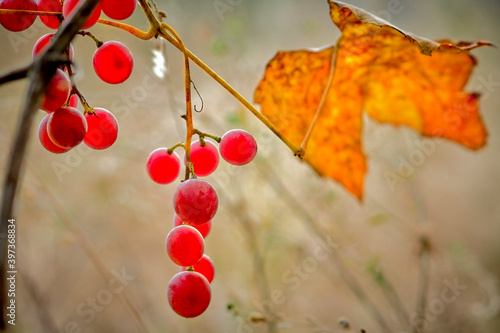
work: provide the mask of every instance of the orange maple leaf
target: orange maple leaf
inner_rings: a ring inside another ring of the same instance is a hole
[[[264,77],[255,91],[254,101],[260,104],[264,115],[292,142],[306,149],[305,160],[321,175],[333,178],[361,200],[363,195],[363,182],[367,167],[361,140],[363,110],[376,121],[409,126],[424,135],[444,138],[455,141],[471,149],[479,149],[485,145],[487,133],[478,113],[478,94],[462,92],[476,61],[468,52],[476,47],[493,44],[488,42],[462,43],[455,44],[448,40],[433,41],[408,33],[361,9],[341,2],[329,0],[331,19],[343,33],[335,46],[319,50],[281,51],[268,63]]]

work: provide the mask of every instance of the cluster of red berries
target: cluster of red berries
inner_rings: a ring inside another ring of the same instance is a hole
[[[212,220],[218,208],[218,198],[215,189],[207,181],[196,178],[211,174],[217,168],[219,160],[219,153],[229,163],[236,165],[243,165],[252,161],[257,153],[257,143],[251,134],[243,130],[236,129],[226,133],[220,138],[214,137],[219,143],[219,151],[214,143],[205,140],[202,136],[191,144],[190,157],[194,177],[182,182],[177,188],[174,194],[173,204],[175,212],[174,221],[174,227],[166,237],[166,251],[171,260],[176,264],[182,267],[181,271],[172,278],[168,285],[167,295],[170,306],[179,315],[188,318],[195,317],[203,313],[209,305],[211,297],[210,284],[214,276],[214,265],[211,259],[204,253],[204,239],[210,231]],[[178,177],[180,169],[180,158],[172,149],[160,148],[151,153],[147,161],[147,171],[152,180],[161,184],[171,183]]]
[[[46,87],[40,108],[48,113],[41,121],[38,132],[40,141],[43,147],[54,154],[65,153],[83,141],[88,147],[95,149],[105,149],[109,147],[116,141],[118,133],[118,122],[111,112],[102,108],[91,108],[84,104],[85,110],[83,114],[76,109],[79,98],[83,98],[69,78],[74,74],[72,70],[68,70],[68,65],[62,65],[55,73]],[[115,41],[110,41],[103,43],[97,41],[98,47],[93,56],[93,67],[98,77],[109,84],[116,84],[121,83],[128,79],[132,72],[133,66],[133,58],[129,49],[122,43]],[[63,13],[59,16],[52,16],[40,15],[40,19],[48,28],[57,29],[65,18],[69,17],[81,0],[37,0],[0,0],[0,9],[24,10]],[[94,26],[103,11],[110,18],[121,20],[130,17],[137,6],[137,0],[102,0],[82,28],[87,29]],[[0,24],[9,31],[22,31],[30,27],[36,19],[37,15],[20,13],[0,13]],[[32,53],[33,59],[43,52],[50,44],[55,34],[50,33],[42,36],[35,44]],[[73,47],[71,44],[65,55],[70,63],[73,59]]]

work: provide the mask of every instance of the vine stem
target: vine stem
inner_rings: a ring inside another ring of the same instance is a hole
[[[145,32],[130,25],[118,22],[111,21],[103,19],[98,20],[99,23],[115,27],[131,34],[141,39],[147,40],[159,35],[169,42],[185,54],[185,56],[191,60],[224,88],[244,106],[258,119],[276,135],[295,155],[301,158],[305,155],[305,150],[291,142],[285,135],[269,121],[267,117],[260,112],[247,100],[237,91],[213,70],[182,44],[178,39],[175,33],[171,27],[165,23],[161,23],[157,20],[148,3],[144,0],[139,1],[150,23],[150,27],[149,31]],[[174,36],[172,36],[165,31],[171,32]]]
[[[64,14],[61,12],[41,11],[36,10],[32,10],[12,9],[0,9],[0,13],[3,14],[27,14],[31,15],[48,16],[61,16]]]

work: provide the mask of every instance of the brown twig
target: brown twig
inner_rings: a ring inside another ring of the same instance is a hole
[[[28,75],[29,70],[30,70],[32,66],[31,64],[29,65],[15,69],[1,76],[0,77],[0,85],[6,83],[14,81],[20,79],[26,78]]]
[[[13,218],[14,202],[19,185],[20,176],[27,144],[30,134],[34,116],[40,104],[44,90],[57,68],[63,53],[76,33],[90,15],[99,0],[86,0],[81,3],[70,18],[62,23],[52,42],[45,51],[35,59],[28,73],[30,80],[26,100],[7,165],[4,183],[3,192],[0,226],[0,311],[0,329],[5,329],[5,302],[6,298],[5,289],[6,254],[8,219]]]

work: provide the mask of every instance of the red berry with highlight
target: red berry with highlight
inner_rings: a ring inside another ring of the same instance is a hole
[[[47,128],[48,134],[53,143],[64,148],[71,148],[76,146],[83,141],[87,131],[87,123],[84,117],[77,109],[70,107],[64,107],[56,110],[55,112],[51,113],[48,121]]]
[[[55,34],[52,33],[51,33],[41,36],[34,45],[32,52],[32,57],[33,59],[39,54],[47,48]],[[72,44],[70,44],[69,53],[69,59],[73,61],[74,54],[74,50]]]
[[[115,84],[122,83],[130,77],[133,69],[133,56],[129,49],[122,43],[115,41],[107,41],[95,51],[93,58],[93,65],[95,72],[100,79],[110,84]]]
[[[186,318],[192,318],[201,315],[209,306],[211,298],[211,294],[210,285],[208,281],[202,274],[191,271],[182,271],[184,272],[177,273],[170,281],[167,288],[167,296],[170,307],[179,315]]]
[[[180,266],[191,266],[197,263],[202,258],[204,251],[204,240],[200,232],[193,227],[186,225],[181,225],[172,229],[169,233],[166,239],[166,249],[168,255],[173,262]]]
[[[109,148],[116,140],[118,135],[118,122],[112,113],[105,109],[101,108],[94,108],[94,114],[86,114],[85,117],[88,126],[87,133],[84,139],[84,143],[89,147],[98,150]]]
[[[257,143],[251,134],[241,129],[236,129],[226,132],[221,138],[219,148],[221,156],[229,163],[235,165],[244,165],[249,163],[253,160],[257,153]]]
[[[198,225],[209,222],[215,215],[218,207],[218,198],[215,190],[207,181],[195,178],[183,182],[179,185],[174,194],[174,208],[176,213],[183,222],[190,225]]]
[[[180,161],[179,157],[176,152],[169,153],[167,148],[158,148],[152,152],[149,156],[147,160],[146,167],[149,175],[152,180],[160,184],[167,184],[172,182],[178,177],[180,169]]]
[[[25,30],[29,28],[33,24],[36,19],[37,15],[27,14],[0,14],[0,24],[6,29],[10,31],[17,32]],[[2,0],[0,3],[0,9],[7,9],[26,10],[37,11],[38,7],[35,0]]]
[[[83,25],[81,29],[87,29],[91,27],[96,23],[99,18],[101,13],[101,9],[100,4],[98,4],[90,16],[87,20]],[[65,19],[69,17],[74,10],[82,0],[65,0],[63,6],[63,15]]]
[[[58,68],[46,87],[45,90],[44,96],[42,100],[41,108],[48,112],[52,112],[62,107],[67,101],[69,97],[71,89],[71,83],[69,79],[63,71]]]
[[[213,143],[209,141],[205,141],[205,145],[203,147],[200,142],[201,141],[197,140],[191,143],[190,159],[194,166],[194,171],[196,176],[201,177],[210,175],[217,168],[219,160],[219,154],[217,148]]]
[[[194,229],[195,228],[202,234],[203,238],[207,238],[206,237],[209,233],[211,229],[212,222],[210,221],[207,222],[199,225],[193,225]],[[183,224],[183,222],[175,213],[174,215],[174,226],[178,226]]]
[[[210,284],[213,280],[215,272],[214,264],[212,260],[208,255],[204,254],[200,261],[192,266],[195,272],[197,272],[201,274],[206,277],[208,281]],[[187,267],[182,267],[182,271],[186,271]]]
[[[122,20],[126,19],[132,15],[135,10],[137,6],[137,0],[100,0],[102,10],[109,18],[117,20]]]
[[[62,12],[62,6],[60,0],[38,0],[37,5],[38,3],[38,10],[45,12]],[[57,16],[48,16],[40,15],[40,20],[48,27],[54,29],[58,29],[60,22]]]
[[[47,128],[47,124],[48,120],[51,115],[52,114],[47,114],[42,120],[39,125],[38,132],[39,140],[43,147],[50,152],[57,154],[64,153],[70,150],[70,148],[63,148],[58,146],[54,144],[48,135]]]

